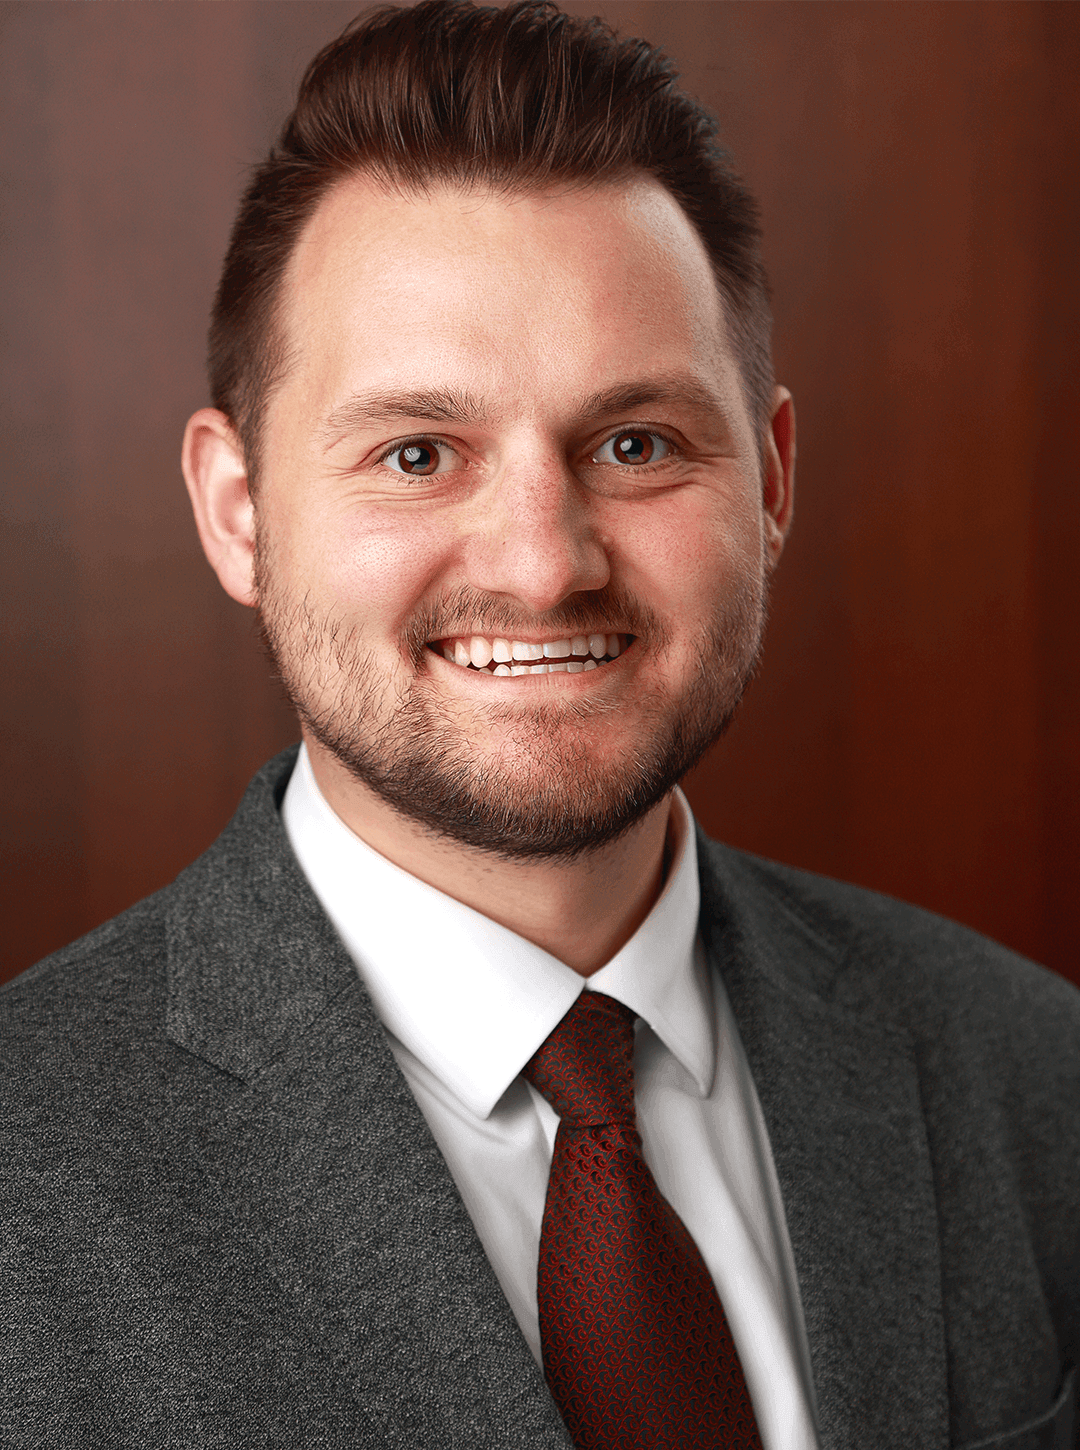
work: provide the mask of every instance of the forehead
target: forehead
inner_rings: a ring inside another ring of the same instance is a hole
[[[738,378],[725,331],[722,302],[702,241],[677,203],[655,179],[643,175],[584,189],[500,195],[488,190],[439,185],[426,192],[390,190],[363,175],[338,183],[321,202],[294,250],[282,286],[280,318],[292,363],[284,391],[302,390],[306,409],[323,409],[356,386],[439,385],[451,377],[477,394],[499,399],[506,410],[557,403],[556,394],[616,385],[624,374],[695,372],[711,386],[724,382],[738,390]]]

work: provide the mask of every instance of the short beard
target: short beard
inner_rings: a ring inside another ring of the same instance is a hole
[[[644,718],[633,748],[606,764],[594,758],[599,720],[619,709],[613,703],[548,699],[526,707],[520,701],[472,706],[469,721],[475,736],[485,723],[500,727],[503,744],[498,757],[477,750],[444,701],[435,701],[422,674],[388,702],[385,678],[373,652],[364,648],[360,630],[339,618],[316,613],[307,597],[290,597],[278,588],[263,540],[256,550],[256,577],[263,640],[297,713],[311,735],[369,790],[433,838],[450,840],[505,861],[572,861],[616,842],[658,805],[727,729],[757,668],[766,612],[766,570],[728,596],[699,640],[697,671],[678,700],[659,686],[635,701]],[[577,595],[546,617],[540,626],[553,637],[589,633],[608,624],[635,636],[635,648],[663,653],[667,637],[659,620],[637,600],[613,590]],[[421,669],[428,641],[445,636],[439,624],[467,618],[483,624],[483,633],[516,637],[505,600],[464,590],[413,620],[403,644],[415,667]]]

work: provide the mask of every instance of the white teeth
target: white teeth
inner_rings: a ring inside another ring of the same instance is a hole
[[[623,652],[619,636],[595,633],[541,643],[510,641],[502,638],[490,639],[480,636],[444,641],[441,646],[444,657],[460,666],[485,671],[494,660],[495,669],[489,672],[500,676],[565,671],[575,673],[594,668],[606,656],[616,658]]]
[[[570,666],[565,662],[559,663],[548,663],[548,673],[564,672],[568,672]]]
[[[474,637],[470,640],[469,653],[471,664],[478,669],[484,668],[491,662],[493,655],[492,645],[485,639],[481,637]]]
[[[549,659],[554,658],[562,658],[569,656],[572,652],[569,640],[564,639],[545,643],[542,647],[543,656]]]

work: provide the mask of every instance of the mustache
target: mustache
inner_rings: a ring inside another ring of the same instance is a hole
[[[569,596],[554,609],[538,614],[527,614],[509,598],[465,587],[438,597],[422,605],[406,628],[404,639],[417,661],[428,643],[450,637],[476,635],[510,639],[540,635],[552,638],[595,633],[627,633],[663,646],[667,633],[655,612],[629,590],[613,587]]]

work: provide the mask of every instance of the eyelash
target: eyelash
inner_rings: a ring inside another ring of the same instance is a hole
[[[667,458],[660,460],[658,464],[647,464],[626,467],[625,472],[649,472],[664,463],[679,452],[678,446],[670,436],[654,428],[636,428],[632,426],[620,428],[607,435],[592,451],[593,455],[606,445],[622,435],[638,432],[642,435],[660,439],[671,451]],[[460,453],[453,444],[437,435],[425,434],[398,440],[386,448],[376,459],[377,463],[382,464],[395,454],[411,446],[421,446],[430,444],[447,449],[461,457]],[[402,472],[403,477],[433,477],[438,475],[409,475]]]

